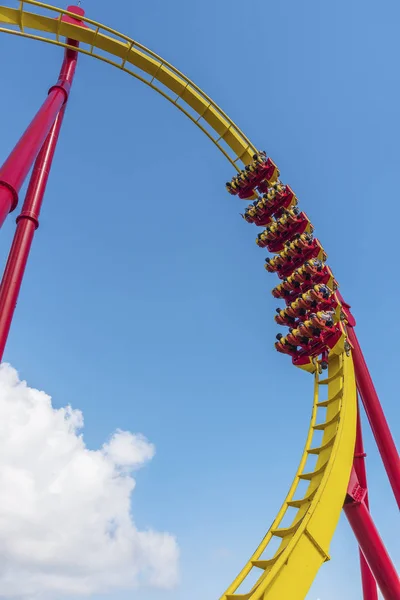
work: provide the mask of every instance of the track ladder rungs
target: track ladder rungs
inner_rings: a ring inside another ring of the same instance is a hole
[[[331,398],[326,399],[328,400],[322,401],[317,403],[317,407],[320,408],[329,406],[332,403],[336,401],[342,397],[343,393],[343,389],[341,386],[341,389]]]
[[[312,502],[317,490],[317,487],[312,493],[307,496],[303,498],[298,500],[294,500],[287,502],[288,506],[294,508],[300,508],[306,504]]]
[[[327,385],[332,382],[336,380],[338,378],[343,376],[343,367],[340,367],[336,373],[330,377],[327,378],[322,380],[319,380],[319,385]]]
[[[318,430],[323,430],[330,425],[339,420],[341,411],[338,411],[330,420],[320,424],[316,425],[313,426],[313,429]]]
[[[272,535],[283,539],[284,538],[291,535],[296,532],[296,531],[300,525],[304,517],[291,526],[286,528],[281,528],[275,529],[271,531]]]
[[[329,460],[328,460],[320,467],[317,470],[299,475],[299,479],[304,480],[309,480],[309,481],[314,477],[321,474],[325,469],[327,466],[329,462]]]
[[[269,559],[253,560],[251,562],[253,566],[261,569],[265,570],[273,566],[285,550],[279,550],[273,557]]]
[[[317,455],[324,450],[332,446],[336,438],[336,435],[333,435],[326,443],[318,447],[312,448],[308,450],[307,451],[308,454]]]
[[[252,565],[255,567],[265,570],[270,567],[276,562],[276,558],[274,556],[274,558],[266,560],[256,560],[252,561]]]

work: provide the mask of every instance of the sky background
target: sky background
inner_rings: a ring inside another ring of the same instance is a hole
[[[96,451],[118,428],[144,434],[156,448],[155,458],[137,476],[131,506],[136,526],[175,534],[180,550],[180,584],[172,591],[151,589],[109,594],[113,600],[200,600],[218,598],[257,546],[279,508],[297,468],[309,421],[312,397],[312,377],[291,367],[290,360],[274,351],[276,302],[269,293],[276,280],[263,269],[264,253],[255,244],[256,230],[238,216],[246,205],[226,194],[223,184],[233,175],[230,165],[203,134],[168,102],[132,77],[89,57],[81,57],[67,114],[5,357],[29,385],[52,396],[55,409],[69,405],[83,412],[85,444]],[[400,5],[396,0],[383,0],[379,8],[370,0],[326,2],[209,0],[199,2],[152,0],[147,2],[84,0],[87,16],[137,39],[188,75],[229,114],[258,148],[265,149],[280,167],[282,180],[294,188],[329,256],[329,263],[355,313],[359,338],[394,435],[398,437],[400,412],[397,382],[400,326],[395,303],[400,291],[398,278],[399,226],[398,198],[399,124],[398,28]],[[2,83],[0,153],[6,157],[58,75],[62,50],[4,34],[0,38]],[[331,547],[332,560],[320,572],[308,596],[309,600],[361,600],[356,544],[343,518]],[[398,512],[369,431],[365,428],[371,508],[380,531],[395,560],[400,561]],[[14,215],[3,228],[0,238],[0,261],[4,265],[14,229]]]

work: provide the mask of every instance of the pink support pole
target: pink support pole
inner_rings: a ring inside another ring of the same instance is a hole
[[[65,111],[65,105],[57,116],[54,124],[36,160],[22,211],[17,220],[17,227],[6,267],[0,287],[0,363],[2,359],[17,301],[35,232],[39,225],[39,216],[44,195],[62,123]]]
[[[354,467],[360,486],[366,490],[364,501],[367,508],[369,510],[367,483],[365,460],[366,455],[364,451],[361,422],[360,411],[358,405],[357,422],[357,430],[354,459]],[[360,548],[360,563],[363,594],[363,600],[378,600],[378,593],[375,579]]]
[[[54,122],[57,115],[68,99],[71,85],[74,76],[77,60],[77,54],[75,50],[67,49],[58,82],[49,91],[48,97],[5,162],[0,169],[0,227],[2,226],[8,214],[16,208],[18,203],[19,192]],[[78,7],[68,7],[79,16],[84,16],[84,11]],[[67,40],[70,45],[78,46],[78,42]],[[74,21],[67,16],[69,22]],[[77,19],[74,24],[80,24]]]
[[[29,255],[35,231],[39,225],[39,216],[65,112],[66,105],[76,69],[78,51],[67,47],[57,85],[50,89],[48,98],[3,166],[0,170],[0,227],[9,211],[16,207],[20,188],[37,155],[22,211],[18,218],[16,231],[0,287],[0,363],[2,359]],[[78,19],[84,15],[83,8],[70,6],[68,10],[75,13],[78,18],[64,17],[67,22],[77,25],[83,23]],[[78,48],[78,42],[68,39],[67,43]]]
[[[353,347],[353,361],[354,361],[357,386],[372,430],[390,482],[397,502],[400,509],[400,461],[396,446],[382,408],[358,340],[353,327],[348,327],[349,339]]]
[[[358,502],[351,498],[344,504],[344,511],[355,535],[362,552],[377,582],[381,592],[385,600],[399,600],[400,596],[400,581],[395,568],[379,535],[368,509],[363,501]]]

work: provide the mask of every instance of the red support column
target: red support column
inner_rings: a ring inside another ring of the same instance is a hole
[[[17,227],[6,267],[0,287],[0,363],[2,359],[24,274],[35,232],[39,225],[39,217],[42,203],[61,127],[65,111],[65,105],[59,113],[53,126],[36,160],[21,214],[17,217]]]
[[[32,243],[35,231],[39,225],[39,216],[60,132],[67,103],[77,64],[78,52],[72,48],[67,48],[57,84],[50,90],[48,98],[0,171],[0,227],[10,210],[16,207],[20,188],[37,155],[22,211],[18,218],[16,231],[0,287],[0,363],[2,359]],[[67,15],[64,20],[72,24],[85,26],[78,18],[84,16],[83,8],[70,6],[68,10],[76,14],[77,20]],[[68,39],[67,43],[71,46],[78,47],[78,42]]]
[[[388,476],[397,502],[400,509],[400,461],[396,446],[382,408],[358,340],[353,327],[348,327],[349,339],[353,347],[353,356],[357,385],[358,390],[362,399],[365,410]]]
[[[369,506],[367,484],[365,461],[366,455],[364,451],[359,403],[358,402],[357,423],[357,430],[354,459],[354,467],[359,483],[365,490],[365,496],[364,501],[367,508],[369,511]],[[360,563],[363,594],[363,600],[378,600],[378,593],[375,579],[360,548]]]
[[[66,49],[64,61],[57,84],[50,89],[46,100],[3,165],[0,169],[0,227],[2,226],[8,214],[17,207],[19,192],[35,160],[54,122],[57,115],[68,98],[77,62],[77,51]],[[63,20],[84,25],[78,19],[85,14],[82,8],[76,7],[68,7],[70,11],[77,14],[77,20],[67,16]],[[78,46],[78,42],[68,39],[68,44]]]
[[[344,506],[345,513],[355,535],[362,552],[377,582],[381,592],[385,600],[399,600],[400,596],[400,581],[395,568],[380,537],[364,501],[365,490],[358,486],[356,493],[351,495],[350,488],[348,497]],[[353,485],[356,477],[354,472]]]

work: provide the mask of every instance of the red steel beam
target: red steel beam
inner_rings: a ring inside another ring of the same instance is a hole
[[[357,337],[353,328],[348,328],[349,339],[353,347],[353,357],[358,391],[360,395],[379,451],[397,502],[400,509],[400,461],[396,446],[377,394]]]
[[[358,402],[357,421],[357,431],[355,447],[354,462],[354,468],[358,478],[359,483],[365,491],[364,503],[369,511],[369,505],[367,483],[365,460],[366,455],[364,451],[362,432],[360,411],[360,407]],[[376,581],[360,547],[360,562],[363,596],[363,600],[378,600],[378,593]]]
[[[42,203],[61,127],[65,111],[65,105],[58,114],[50,132],[36,160],[33,170],[22,211],[17,220],[17,226],[14,238],[0,287],[0,363],[2,359],[21,286],[35,231],[39,225],[39,217]]]
[[[400,596],[400,581],[395,568],[377,530],[364,500],[358,501],[349,496],[344,506],[345,513],[362,552],[374,576],[382,594],[385,600],[399,600]]]
[[[39,216],[53,160],[78,59],[78,51],[72,48],[66,48],[58,82],[50,91],[48,98],[0,171],[0,227],[8,213],[16,207],[18,199],[18,192],[31,166],[32,162],[36,159],[21,214],[17,217],[17,227],[7,263],[0,286],[0,363],[3,356],[15,309],[35,232],[39,225]],[[84,10],[78,7],[67,8],[79,16],[84,16]],[[71,46],[78,47],[78,42],[68,39],[67,43]],[[71,23],[75,20],[67,17]]]
[[[75,50],[67,49],[58,82],[50,89],[47,98],[5,162],[0,168],[0,227],[2,226],[8,214],[17,208],[20,190],[54,122],[57,115],[63,106],[67,102],[77,62],[77,54]],[[78,18],[84,15],[84,11],[79,7],[69,7],[69,11],[77,13]],[[78,47],[78,41],[68,40],[68,44]],[[64,20],[75,21],[75,24],[80,24],[79,20],[75,20],[65,16]]]

